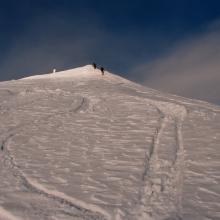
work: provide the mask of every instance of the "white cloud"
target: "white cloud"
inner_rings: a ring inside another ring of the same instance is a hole
[[[162,91],[173,93],[192,98],[196,98],[213,102],[220,103],[220,32],[219,23],[215,22],[201,34],[200,34],[180,43],[172,49],[169,53],[158,59],[150,63],[138,65],[134,70],[136,73],[141,74],[144,78],[144,82],[147,86],[158,89]]]

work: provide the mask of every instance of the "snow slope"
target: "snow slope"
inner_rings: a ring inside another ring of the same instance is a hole
[[[49,74],[29,77],[19,80],[0,83],[0,220],[68,220],[72,219],[151,220],[169,220],[180,219],[195,220],[220,219],[220,107],[203,102],[161,93],[144,87],[107,72],[102,76],[99,70],[95,70],[89,65],[71,70]]]

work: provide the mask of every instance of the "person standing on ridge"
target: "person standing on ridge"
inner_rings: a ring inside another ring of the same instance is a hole
[[[101,67],[100,69],[102,73],[103,76],[104,74],[104,67]]]
[[[96,63],[93,63],[92,65],[95,70],[97,67]]]

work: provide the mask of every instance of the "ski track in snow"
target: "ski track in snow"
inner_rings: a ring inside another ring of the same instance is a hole
[[[0,208],[0,219],[3,220],[21,220],[21,219],[13,215],[9,212],[1,207]]]
[[[182,135],[182,123],[186,115],[186,110],[184,106],[182,106],[170,103],[160,102],[156,102],[152,100],[147,101],[156,107],[160,116],[160,121],[153,137],[151,150],[149,155],[146,156],[147,163],[143,178],[144,183],[139,212],[133,219],[178,219],[182,218],[181,187],[183,175],[184,158],[184,153]],[[176,188],[178,183],[178,189]]]
[[[12,82],[13,87],[5,85],[0,90],[0,116],[3,123],[0,127],[0,177],[4,180],[0,186],[0,219],[11,220],[30,220],[40,219],[45,220],[72,219],[153,220],[199,219],[212,219],[210,211],[212,203],[204,204],[203,208],[208,210],[207,218],[204,218],[196,212],[196,218],[193,210],[188,207],[186,203],[190,202],[195,209],[199,208],[197,203],[192,202],[195,198],[193,194],[188,195],[189,187],[196,187],[191,179],[192,175],[200,175],[194,171],[190,155],[191,150],[190,145],[191,138],[184,127],[192,126],[189,116],[196,114],[198,107],[203,103],[193,104],[187,100],[163,96],[152,90],[142,91],[142,87],[121,78],[107,74],[97,80],[94,76],[98,71],[90,70],[90,67],[85,67],[82,72],[86,74],[81,78],[79,73],[72,82],[70,71],[67,78],[62,79],[61,74],[57,73],[57,79],[53,79],[53,74],[44,77],[38,76],[34,79]],[[199,189],[200,194],[209,194],[210,198],[220,196],[216,190],[208,189],[201,181]],[[218,114],[218,110],[211,106],[207,105],[196,116],[205,118],[206,111],[211,110],[213,115]],[[20,199],[22,201],[19,208],[14,208]],[[9,185],[7,191],[2,187]],[[213,216],[218,216],[217,212],[213,212]],[[218,183],[216,175],[214,180]]]

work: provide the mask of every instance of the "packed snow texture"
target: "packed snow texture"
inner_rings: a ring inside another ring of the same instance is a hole
[[[102,76],[100,71],[89,65],[71,70],[29,77],[19,80],[0,83],[0,220],[84,220],[173,220],[177,219],[196,220],[220,219],[220,108],[204,102],[161,93],[155,90],[149,89],[107,72]]]

